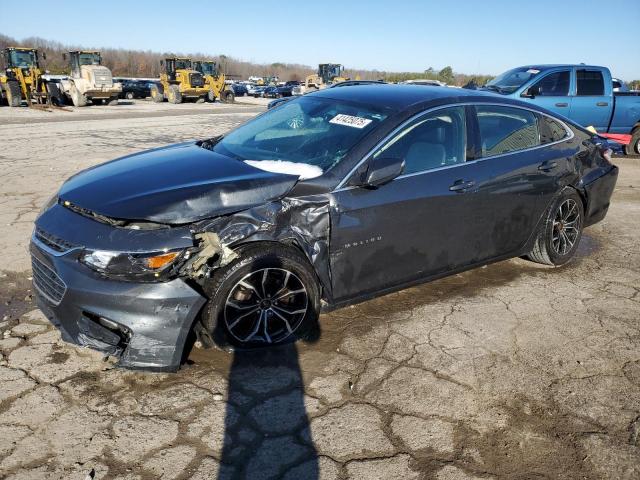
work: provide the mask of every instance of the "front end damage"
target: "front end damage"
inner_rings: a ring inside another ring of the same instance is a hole
[[[176,371],[185,357],[184,348],[206,302],[217,300],[205,298],[202,286],[214,272],[234,260],[237,247],[252,242],[282,242],[300,249],[307,257],[317,273],[325,298],[331,297],[328,251],[330,225],[328,195],[318,195],[301,198],[285,198],[234,213],[188,224],[149,229],[140,228],[139,222],[133,228],[115,220],[111,221],[99,215],[86,215],[58,203],[47,210],[37,219],[31,246],[34,288],[39,307],[60,330],[64,340],[120,358],[118,365],[126,368]],[[182,249],[185,253],[178,264],[168,274],[157,281],[134,281],[110,277],[90,269],[79,260],[86,249],[104,249],[134,252]]]

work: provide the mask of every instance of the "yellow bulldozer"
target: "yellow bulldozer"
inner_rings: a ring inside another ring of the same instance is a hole
[[[48,105],[61,103],[61,95],[57,84],[45,81],[42,70],[40,66],[38,50],[33,48],[7,47],[0,53],[4,64],[4,73],[0,74],[0,104],[5,102],[11,107],[19,107],[24,99],[28,106],[37,105]],[[44,52],[41,58],[46,59]]]
[[[207,97],[207,101],[214,102],[217,98],[224,103],[233,103],[235,100],[235,96],[234,92],[226,83],[226,75],[220,71],[216,62],[209,60],[204,60],[202,61],[193,61],[193,68],[203,76],[205,81],[205,86],[208,90]]]
[[[317,74],[306,77],[305,86],[308,89],[312,88],[319,89],[325,88],[329,85],[346,81],[351,79],[344,77],[344,66],[339,64],[326,63],[328,64],[319,64]]]
[[[205,84],[205,79],[203,74],[193,69],[191,58],[174,57],[170,57],[160,62],[165,71],[161,73],[159,85],[153,85],[151,89],[151,97],[154,102],[161,102],[166,99],[171,103],[177,104],[182,103],[186,99],[194,100],[197,102],[204,102],[210,90]]]

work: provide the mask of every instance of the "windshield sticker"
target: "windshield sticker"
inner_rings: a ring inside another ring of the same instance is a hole
[[[527,70],[527,73],[534,74],[534,75],[540,73],[540,70],[534,69],[531,69]]]
[[[343,114],[339,114],[332,118],[329,123],[347,126],[360,129],[364,128],[372,122],[372,120],[360,117]]]

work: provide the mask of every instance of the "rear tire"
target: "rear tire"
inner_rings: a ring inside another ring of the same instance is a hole
[[[625,154],[635,156],[640,154],[640,127],[636,127],[632,132],[632,138],[629,144],[625,148]]]
[[[532,261],[543,264],[557,266],[567,263],[574,255],[578,247],[582,234],[584,222],[584,210],[582,200],[575,190],[567,187],[551,205],[545,214],[545,218],[539,228],[533,249],[527,256]]]
[[[211,90],[209,90],[207,94],[207,101],[211,103],[214,103],[216,99],[216,97],[213,91]]]
[[[221,98],[224,103],[234,103],[235,101],[235,94],[230,90],[226,90],[221,93]]]
[[[9,107],[20,107],[22,102],[21,90],[18,82],[12,81],[6,82],[6,87],[5,94],[7,101]]]
[[[159,87],[154,85],[150,89],[150,94],[151,98],[154,103],[162,103],[164,100],[164,94],[160,91]]]
[[[125,98],[129,100],[133,100],[135,97],[133,92],[128,92],[125,94]]]
[[[239,257],[226,266],[218,270],[205,285],[205,292],[210,300],[204,308],[201,320],[200,336],[203,344],[232,345],[245,348],[252,348],[287,343],[300,338],[311,338],[317,331],[317,323],[320,307],[320,288],[316,276],[307,259],[294,248],[275,243],[261,243],[238,249]]]
[[[173,104],[178,104],[182,103],[182,95],[179,89],[178,85],[170,85],[169,90],[167,96],[169,102]]]

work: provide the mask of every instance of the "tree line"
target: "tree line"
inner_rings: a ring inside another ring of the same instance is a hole
[[[279,62],[267,64],[247,62],[224,54],[210,55],[200,52],[169,52],[163,53],[151,51],[108,48],[100,48],[104,65],[109,67],[115,77],[157,78],[161,72],[160,60],[170,56],[182,56],[204,60],[213,60],[219,63],[224,71],[230,78],[245,79],[251,76],[271,77],[276,76],[282,81],[295,80],[302,81],[309,75],[316,73],[317,67],[305,65]],[[345,76],[352,79],[373,80],[381,80],[389,82],[400,82],[408,80],[421,79],[439,80],[450,85],[463,86],[471,82],[481,86],[494,77],[490,75],[456,73],[450,65],[438,70],[430,67],[421,72],[395,72],[345,68]],[[36,48],[47,55],[46,60],[41,60],[42,66],[52,74],[67,74],[69,70],[67,61],[63,60],[63,53],[74,50],[93,50],[87,46],[71,45],[36,37],[31,37],[19,40],[0,34],[0,49],[10,46],[19,46]],[[640,89],[640,79],[629,83],[630,88]]]

